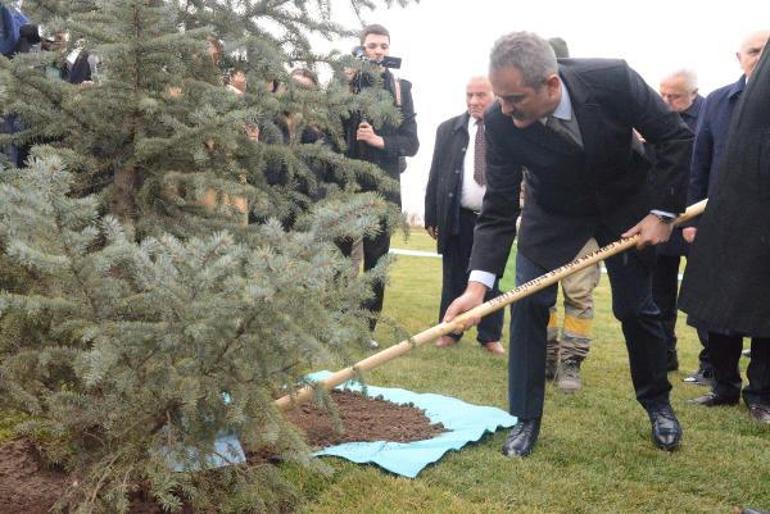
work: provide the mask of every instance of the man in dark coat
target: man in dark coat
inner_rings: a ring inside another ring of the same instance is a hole
[[[602,246],[623,237],[639,234],[639,248],[666,241],[670,236],[674,214],[683,211],[692,135],[683,122],[640,77],[622,60],[568,59],[558,63],[549,44],[537,35],[522,32],[505,35],[494,44],[490,59],[490,80],[499,103],[486,113],[487,157],[487,189],[475,234],[468,289],[447,309],[446,321],[482,302],[486,290],[503,271],[516,230],[522,169],[527,167],[527,198],[517,254],[516,281],[519,285],[571,260],[591,236]],[[649,415],[654,443],[664,450],[674,450],[680,443],[682,431],[669,402],[670,385],[666,375],[666,348],[658,311],[651,294],[652,250],[625,252],[606,261],[613,294],[613,312],[621,322],[626,341],[636,396]],[[544,398],[547,321],[557,291],[554,285],[512,304],[509,359],[509,411],[519,419],[502,448],[505,455],[526,456],[532,451],[539,433]],[[633,133],[635,128],[656,151],[655,167],[651,166]]]
[[[709,331],[709,347],[714,363],[715,383],[711,393],[695,401],[705,406],[737,404],[740,396],[741,380],[737,366],[741,351],[743,336],[752,337],[751,360],[748,369],[748,385],[743,391],[743,397],[753,418],[764,424],[770,424],[770,111],[770,52],[765,52],[752,75],[736,108],[730,125],[722,163],[709,191],[709,202],[698,226],[682,288],[680,303],[682,309],[698,319]]]
[[[713,193],[713,187],[717,180],[728,138],[728,132],[733,112],[758,61],[763,47],[769,36],[770,32],[765,31],[752,34],[744,40],[736,56],[743,73],[737,81],[722,87],[709,94],[704,103],[701,116],[696,129],[688,197],[688,203],[692,204],[708,197]],[[703,348],[699,356],[700,364],[697,371],[684,380],[696,383],[706,383],[710,386],[713,372],[707,337],[700,337]],[[691,243],[696,233],[698,220],[682,230],[684,238]],[[687,321],[698,329],[699,335],[707,331],[697,319],[691,317]]]
[[[375,127],[369,122],[359,116],[353,116],[345,122],[347,157],[368,161],[376,165],[392,178],[398,181],[402,170],[400,163],[404,157],[415,155],[419,148],[415,115],[410,82],[402,79],[396,79],[389,70],[382,68],[382,75],[385,88],[393,95],[395,104],[401,112],[402,120],[398,126],[387,124],[381,127]],[[372,24],[364,28],[360,38],[365,57],[374,63],[381,62],[383,58],[389,55],[390,47],[390,34],[384,26]],[[363,242],[364,258],[364,270],[368,271],[375,267],[379,259],[389,252],[390,234],[384,229],[384,225],[378,236],[365,238]],[[374,288],[374,298],[363,307],[373,313],[370,323],[370,327],[373,332],[376,325],[376,317],[382,310],[384,295],[384,283],[377,283]],[[352,80],[361,88],[370,87],[372,81],[364,74],[359,81],[357,76]],[[385,198],[401,206],[400,193],[393,194],[388,193]],[[377,189],[376,184],[366,183],[361,185],[364,191],[372,191]]]
[[[653,298],[660,311],[667,344],[667,371],[675,371],[679,368],[676,346],[677,297],[679,286],[679,272],[681,257],[687,255],[688,244],[683,240],[681,228],[675,228],[669,241],[656,247],[657,257],[653,277]],[[673,111],[678,113],[694,134],[703,103],[703,97],[698,94],[697,77],[695,73],[689,70],[680,70],[670,74],[661,80],[659,89],[662,99]],[[705,354],[701,361],[707,360]],[[704,374],[711,374],[709,369]]]
[[[443,122],[438,128],[425,199],[425,229],[437,242],[437,251],[442,254],[442,289],[439,320],[443,318],[449,304],[463,292],[467,285],[469,260],[473,242],[473,233],[485,190],[485,157],[484,112],[494,100],[491,85],[486,77],[473,77],[466,86],[466,112]],[[502,356],[505,352],[500,342],[504,314],[501,310],[484,318],[478,326],[478,341],[489,353]],[[440,347],[447,347],[457,342],[461,336],[454,334],[440,337],[436,344]],[[496,280],[494,286],[487,293],[485,301],[500,295]]]

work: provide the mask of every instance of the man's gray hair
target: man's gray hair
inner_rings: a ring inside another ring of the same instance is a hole
[[[490,72],[508,67],[514,67],[520,72],[525,85],[529,87],[539,88],[549,76],[558,72],[558,65],[554,51],[548,41],[533,33],[525,32],[513,32],[498,39],[495,43],[490,54]]]
[[[698,78],[696,73],[692,70],[682,68],[684,69],[679,69],[671,73],[663,79],[665,80],[672,79],[678,77],[682,77],[684,80],[686,88],[688,92],[695,92],[698,88]]]

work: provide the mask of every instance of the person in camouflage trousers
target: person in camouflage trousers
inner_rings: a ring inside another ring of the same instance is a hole
[[[598,264],[579,271],[562,279],[561,284],[564,308],[564,316],[560,334],[557,304],[551,305],[547,333],[546,366],[546,379],[555,381],[560,390],[569,393],[577,392],[581,387],[580,366],[590,350],[592,324],[594,315],[593,302],[593,292],[600,279],[600,265]],[[577,259],[598,249],[596,239],[590,238],[576,256]],[[519,202],[522,209],[525,202],[527,186],[527,171],[526,168],[521,186]],[[517,222],[517,232],[522,222],[520,217]]]
[[[597,264],[564,278],[561,282],[564,308],[563,322],[560,335],[558,310],[556,305],[551,306],[548,327],[546,366],[546,378],[555,381],[560,390],[569,393],[575,392],[581,388],[580,366],[590,350],[592,324],[594,315],[593,302],[593,292],[599,281],[601,268]],[[596,240],[591,238],[575,257],[581,257],[598,249]]]

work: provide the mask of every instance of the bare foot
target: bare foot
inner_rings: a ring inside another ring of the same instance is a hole
[[[489,342],[482,345],[485,350],[490,353],[497,356],[502,356],[506,353],[504,348],[498,340],[493,342]]]
[[[444,335],[439,338],[435,343],[435,347],[445,348],[453,345],[457,343],[457,341],[453,338],[447,335]]]

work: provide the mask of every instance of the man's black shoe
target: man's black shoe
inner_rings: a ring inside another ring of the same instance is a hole
[[[525,457],[531,453],[538,438],[541,420],[540,418],[535,418],[526,420],[520,419],[510,432],[502,448],[503,455],[517,457]]]
[[[683,382],[690,384],[698,385],[703,386],[712,386],[714,381],[713,374],[713,370],[704,367],[700,367],[697,371],[683,378]]]
[[[712,391],[702,396],[693,399],[687,400],[688,404],[700,405],[708,407],[730,405],[736,405],[739,401],[739,396],[729,397],[718,395]]]
[[[655,445],[660,448],[667,451],[672,451],[679,447],[682,436],[682,429],[670,405],[671,404],[662,404],[649,408],[647,412],[652,425],[652,439]]]
[[[754,403],[749,405],[749,410],[750,414],[754,419],[760,423],[765,424],[770,424],[770,406],[758,403]]]

